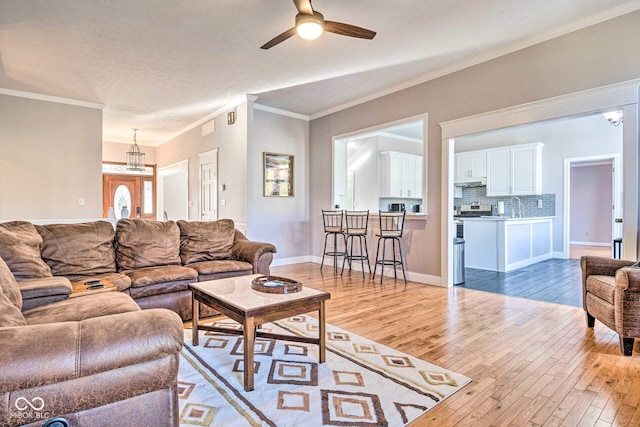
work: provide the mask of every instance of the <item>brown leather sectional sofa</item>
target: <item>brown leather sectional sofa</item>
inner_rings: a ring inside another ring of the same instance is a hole
[[[95,280],[111,281],[121,292],[129,294],[141,308],[167,308],[179,314],[183,320],[191,320],[191,296],[187,288],[189,283],[248,274],[267,274],[276,249],[272,244],[250,241],[235,228],[232,220],[226,219],[210,222],[169,221],[165,222],[123,219],[118,222],[115,229],[106,221],[76,224],[35,225],[22,221],[0,224],[0,257],[4,258],[18,280],[24,300],[24,310],[68,298],[72,290],[71,283]],[[211,313],[209,308],[202,306],[203,314]]]
[[[78,224],[35,225],[21,221],[0,224],[0,426],[40,425],[49,417],[62,416],[78,426],[144,425],[178,426],[177,377],[179,354],[183,341],[182,321],[191,318],[188,284],[192,282],[252,273],[268,274],[275,249],[272,245],[250,241],[235,229],[232,220],[222,220],[209,223],[120,220],[114,230],[110,223],[102,221]],[[71,298],[72,282],[97,280],[112,282],[120,292],[107,292]]]

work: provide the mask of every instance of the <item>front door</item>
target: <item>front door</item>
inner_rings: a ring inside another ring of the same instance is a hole
[[[116,220],[124,217],[126,218],[155,219],[155,210],[153,177],[149,176],[124,175],[116,174],[103,174],[103,217],[108,218],[109,214],[109,209],[113,207]]]

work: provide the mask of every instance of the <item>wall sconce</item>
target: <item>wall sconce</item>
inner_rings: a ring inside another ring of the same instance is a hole
[[[236,113],[235,111],[231,111],[227,113],[227,123],[228,125],[232,125],[235,123],[236,119]]]
[[[623,122],[623,112],[621,111],[610,111],[612,112],[607,112],[603,113],[603,115],[612,125],[617,127],[621,123]]]

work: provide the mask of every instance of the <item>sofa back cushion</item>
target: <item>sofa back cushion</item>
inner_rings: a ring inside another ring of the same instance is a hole
[[[57,276],[91,276],[106,273],[112,273],[116,271],[115,254],[113,243],[115,231],[112,225],[105,221],[98,221],[89,223],[69,224],[37,225],[35,226],[43,241],[41,256],[50,268],[53,274]]]
[[[119,271],[148,267],[166,265],[180,265],[179,251],[180,247],[180,229],[174,221],[163,222],[137,219],[120,219],[117,224],[115,233],[116,251],[116,262]]]
[[[178,220],[178,225],[180,229],[180,258],[185,265],[197,262],[221,259],[230,259],[232,256],[232,248],[234,240],[235,227],[234,222],[230,219],[223,219],[216,221],[208,222],[186,221]]]
[[[41,255],[42,239],[33,224],[25,221],[13,221],[0,224],[0,255],[9,267],[16,279],[31,278],[51,277],[52,273],[48,265],[42,260]]]
[[[10,302],[20,310],[22,309],[22,295],[18,284],[13,274],[3,259],[0,256],[0,290]]]

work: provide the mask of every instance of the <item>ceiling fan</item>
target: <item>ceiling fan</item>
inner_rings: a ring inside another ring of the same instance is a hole
[[[296,23],[294,27],[277,36],[262,46],[261,49],[268,49],[280,43],[297,34],[304,39],[311,40],[317,39],[325,31],[346,36],[367,39],[374,39],[376,32],[363,28],[343,23],[325,20],[323,15],[312,8],[311,0],[292,0],[298,11],[296,18]]]

